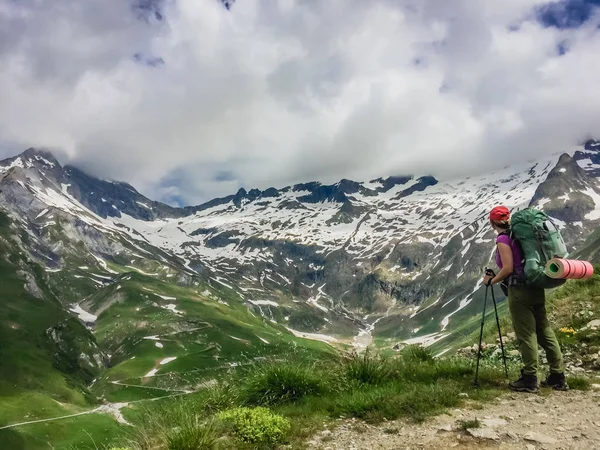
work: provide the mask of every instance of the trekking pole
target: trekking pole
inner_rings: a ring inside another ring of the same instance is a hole
[[[488,294],[489,286],[486,287],[483,310],[481,322],[481,326],[480,333],[478,351],[476,369],[474,384],[475,387],[479,386],[478,381],[478,375],[481,353],[482,341],[483,333],[485,318],[486,306]]]
[[[492,295],[492,299],[494,306],[496,318],[496,321],[498,329],[500,344],[502,353],[503,361],[506,375],[507,379],[509,376],[507,367],[507,363],[505,351],[503,344],[502,334],[499,319],[493,285],[491,288]]]

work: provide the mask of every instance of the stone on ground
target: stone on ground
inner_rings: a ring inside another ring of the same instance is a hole
[[[499,440],[500,438],[499,436],[493,429],[489,428],[476,428],[474,429],[467,429],[467,432],[472,436],[476,438],[495,440]]]

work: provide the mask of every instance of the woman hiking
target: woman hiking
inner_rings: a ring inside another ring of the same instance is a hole
[[[540,384],[544,387],[551,387],[558,390],[569,390],[565,379],[563,358],[559,344],[547,318],[545,307],[545,289],[526,286],[524,282],[523,254],[518,244],[509,236],[510,220],[510,212],[505,206],[496,206],[490,213],[489,217],[491,225],[498,234],[496,241],[496,263],[500,270],[495,276],[488,275],[484,276],[484,285],[489,286],[502,283],[508,286],[508,304],[524,367],[521,371],[521,376],[518,380],[508,383],[511,390],[522,392],[538,392],[538,344],[545,350],[550,369],[550,375]]]

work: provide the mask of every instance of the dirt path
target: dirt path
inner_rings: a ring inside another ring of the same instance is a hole
[[[600,392],[569,391],[565,392],[553,392],[547,395],[533,394],[508,394],[484,405],[469,402],[460,409],[450,410],[449,414],[433,418],[420,425],[397,421],[391,421],[377,427],[368,425],[356,420],[339,420],[337,427],[319,433],[309,443],[308,448],[327,450],[391,449],[517,449],[521,450],[600,449]],[[458,429],[457,422],[478,419],[481,423],[481,427],[465,431]]]

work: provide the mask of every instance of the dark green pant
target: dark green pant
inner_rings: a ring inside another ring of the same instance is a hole
[[[509,290],[508,297],[509,307],[516,336],[519,345],[524,367],[524,374],[531,375],[536,375],[538,370],[538,344],[545,350],[551,373],[562,373],[564,369],[563,357],[556,337],[548,321],[545,308],[545,294],[543,289],[518,286],[511,286]]]

